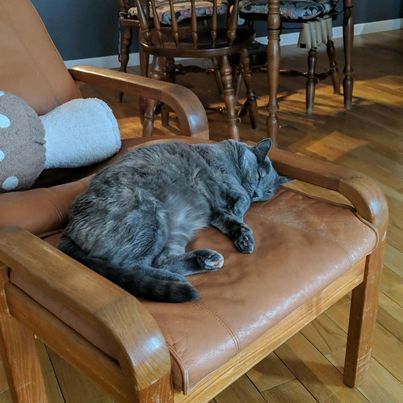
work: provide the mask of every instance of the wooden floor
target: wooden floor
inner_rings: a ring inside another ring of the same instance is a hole
[[[379,310],[370,376],[366,384],[354,390],[343,385],[342,375],[349,307],[349,297],[344,298],[214,399],[215,403],[294,402],[403,402],[403,30],[358,36],[355,42],[354,65],[355,69],[354,108],[348,112],[344,112],[342,97],[333,95],[329,81],[321,82],[317,87],[315,113],[311,118],[304,115],[305,100],[304,79],[282,76],[280,92],[280,117],[282,126],[279,137],[279,146],[297,152],[336,162],[363,172],[377,180],[389,200],[391,215],[379,305]],[[42,357],[51,403],[67,402],[72,403],[111,402],[108,398],[87,380],[38,342],[38,347]],[[130,137],[139,126],[139,120],[135,116],[136,100],[128,97],[123,104],[116,103],[116,95],[86,89],[86,95],[99,96],[109,101],[118,117],[123,136]],[[212,76],[200,73],[178,77],[178,82],[193,88],[205,103],[221,105]],[[267,86],[264,72],[257,72],[254,76],[255,87],[259,96],[259,129],[254,131],[250,129],[246,120],[241,129],[242,140],[257,140],[265,137],[264,123]],[[283,49],[283,68],[305,68],[306,52],[293,47]],[[225,138],[224,114],[214,113],[209,115],[212,139]],[[0,403],[10,401],[5,376],[0,372]],[[326,66],[326,54],[322,50],[320,66]],[[339,49],[338,60],[342,64],[342,53]],[[166,130],[158,128],[157,132]]]

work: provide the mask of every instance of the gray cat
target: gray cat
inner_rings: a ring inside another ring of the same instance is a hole
[[[269,200],[286,179],[276,173],[267,155],[271,145],[271,139],[264,139],[254,147],[230,139],[219,143],[191,145],[177,142],[147,146],[136,149],[101,171],[94,177],[88,189],[75,200],[70,211],[70,221],[62,236],[59,247],[63,251],[138,297],[163,302],[182,302],[197,299],[199,294],[186,279],[187,275],[219,270],[224,264],[224,257],[214,250],[202,249],[185,252],[185,248],[197,230],[212,225],[230,238],[239,252],[251,254],[255,248],[252,230],[243,222],[243,217],[252,202]]]

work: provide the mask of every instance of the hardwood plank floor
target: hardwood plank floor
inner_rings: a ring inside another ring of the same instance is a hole
[[[354,56],[355,80],[353,109],[347,112],[343,108],[342,96],[333,95],[329,79],[319,83],[316,92],[314,116],[305,116],[305,80],[300,77],[280,76],[280,113],[281,128],[278,141],[280,147],[334,162],[359,170],[377,180],[389,200],[391,216],[376,329],[372,364],[368,381],[357,389],[347,388],[342,382],[342,375],[350,297],[344,298],[274,352],[214,399],[214,403],[291,402],[403,402],[403,45],[403,30],[356,36]],[[53,353],[39,346],[49,389],[51,402],[86,403],[111,401],[106,396]],[[84,88],[85,96],[97,96],[109,102],[118,118],[123,137],[141,136],[136,97],[126,97],[121,105],[116,100],[116,94],[104,92],[96,89]],[[258,129],[252,131],[246,118],[241,126],[242,140],[259,140],[265,136],[267,93],[266,75],[262,72],[254,72],[253,81],[258,97],[259,110]],[[178,77],[178,82],[192,88],[206,105],[222,106],[212,75],[197,73]],[[282,48],[283,67],[304,70],[306,63],[306,51],[292,47]],[[225,116],[221,113],[209,113],[211,138],[219,140],[225,137]],[[10,402],[6,381],[0,367],[0,402]],[[318,70],[326,68],[327,60],[325,50],[321,49],[319,57]],[[336,43],[340,71],[343,67],[341,43],[340,39]],[[166,133],[157,118],[155,133]],[[170,127],[177,131],[176,120],[171,116]]]

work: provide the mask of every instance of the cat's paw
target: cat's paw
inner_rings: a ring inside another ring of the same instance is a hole
[[[203,249],[194,251],[196,254],[198,262],[201,268],[207,271],[216,271],[222,268],[224,264],[224,257],[219,253],[213,250],[209,249]]]
[[[253,253],[255,246],[255,242],[254,240],[252,230],[243,228],[240,233],[238,237],[234,240],[234,244],[237,249],[242,253],[249,254]]]

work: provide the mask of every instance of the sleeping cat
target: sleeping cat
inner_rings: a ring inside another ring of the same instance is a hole
[[[241,253],[253,253],[254,241],[252,231],[243,221],[243,217],[252,202],[271,199],[284,179],[276,173],[267,155],[271,145],[271,139],[264,139],[254,147],[232,140],[226,140],[219,143],[191,145],[177,142],[146,146],[131,151],[114,164],[105,168],[94,177],[88,189],[75,200],[70,211],[70,221],[62,236],[59,247],[63,251],[138,297],[163,302],[182,302],[197,299],[198,293],[186,279],[187,275],[219,270],[224,264],[224,257],[215,250],[203,249],[186,252],[185,248],[197,230],[211,225],[229,237]]]

